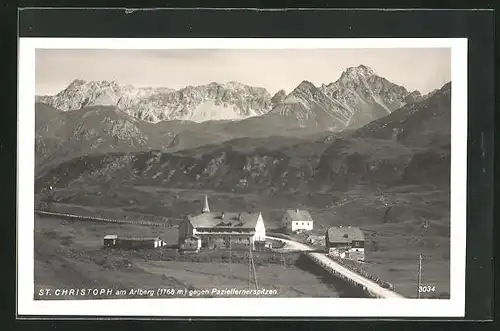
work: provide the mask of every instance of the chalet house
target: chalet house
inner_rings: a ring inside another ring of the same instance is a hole
[[[116,235],[106,235],[104,238],[104,247],[113,247],[130,249],[151,248],[157,248],[162,247],[166,245],[166,243],[158,237],[120,237]]]
[[[294,232],[300,230],[313,230],[313,220],[309,212],[305,210],[295,209],[297,210],[286,210],[286,211],[281,221],[281,226],[289,231]]]
[[[205,201],[202,209],[202,213],[197,215],[190,215],[185,218],[179,226],[179,245],[181,246],[188,241],[190,236],[194,236],[201,239],[201,247],[210,249],[221,248],[227,248],[250,247],[253,251],[257,244],[265,241],[266,233],[264,222],[261,213],[237,212],[211,212],[208,203],[208,198],[205,196]]]
[[[365,258],[364,252],[365,242],[365,238],[363,232],[360,228],[350,226],[346,227],[338,226],[340,227],[331,227],[326,231],[325,240],[325,245],[326,251],[329,255],[344,258],[356,260],[364,260]]]

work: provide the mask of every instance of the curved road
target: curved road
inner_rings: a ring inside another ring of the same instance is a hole
[[[330,269],[344,276],[361,285],[366,287],[366,289],[377,297],[386,298],[403,299],[403,296],[393,291],[382,287],[377,283],[354,272],[334,261],[324,254],[316,252],[310,252],[316,250],[311,247],[299,242],[270,236],[265,236],[269,239],[282,241],[287,245],[283,248],[299,251],[308,252],[307,254],[317,263],[326,269]]]

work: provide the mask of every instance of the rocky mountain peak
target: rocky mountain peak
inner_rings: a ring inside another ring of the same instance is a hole
[[[355,78],[362,77],[366,79],[372,76],[376,75],[376,74],[373,69],[367,66],[361,64],[361,65],[356,66],[347,68],[342,74],[341,78],[344,77]]]
[[[319,92],[320,93],[321,93],[317,87],[311,82],[307,80],[303,80],[288,96],[287,99],[293,98],[297,98],[297,97],[303,100],[304,101],[311,101],[317,98]]]
[[[86,81],[81,79],[75,79],[68,85],[68,89],[70,87],[77,87],[82,85],[86,83]]]
[[[275,105],[281,104],[285,99],[286,97],[286,93],[283,89],[279,91],[271,98],[271,102],[274,108]]]
[[[80,89],[84,88],[89,89],[96,89],[110,87],[116,88],[120,86],[119,85],[116,80],[106,81],[108,80],[95,80],[87,81],[80,79],[75,79],[69,84],[67,88],[60,92],[61,93],[62,93],[67,90],[76,89]]]
[[[315,90],[317,89],[315,85],[311,82],[307,80],[303,80],[294,90],[292,93],[302,91],[302,92],[307,91]]]
[[[409,93],[404,87],[393,83],[375,73],[373,69],[364,65],[359,65],[359,66],[347,68],[336,82],[332,83],[327,86],[330,89],[336,90],[344,88],[353,89],[364,94],[369,93],[377,95],[390,93],[395,94],[396,98],[403,100]]]

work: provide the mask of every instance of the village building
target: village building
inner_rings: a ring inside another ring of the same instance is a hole
[[[365,246],[365,239],[363,231],[359,228],[350,226],[344,227],[341,226],[337,227],[332,227],[327,230],[325,236],[325,245],[326,251],[329,255],[337,257],[355,260],[364,260],[365,258],[364,250]]]
[[[162,247],[166,245],[166,243],[158,237],[120,237],[116,235],[106,235],[104,238],[104,246],[107,247],[125,248],[130,249],[153,248],[157,248]]]
[[[190,215],[185,218],[179,226],[179,245],[180,247],[193,240],[192,236],[200,239],[202,248],[214,249],[217,248],[231,248],[246,247],[250,246],[253,250],[262,243],[265,243],[266,231],[263,218],[261,213],[237,212],[211,212],[208,203],[208,198],[206,195],[201,214],[195,215]]]
[[[309,212],[304,210],[295,209],[297,210],[286,210],[286,211],[281,221],[281,226],[286,229],[292,232],[303,230],[310,231],[308,230],[313,230],[314,223],[312,218]]]
[[[104,246],[109,247],[115,246],[117,238],[118,238],[117,235],[106,235],[104,238]]]

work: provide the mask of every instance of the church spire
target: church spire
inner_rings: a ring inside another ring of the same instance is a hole
[[[209,205],[208,202],[208,197],[209,196],[205,195],[205,198],[202,210],[202,213],[209,213],[210,211]]]

